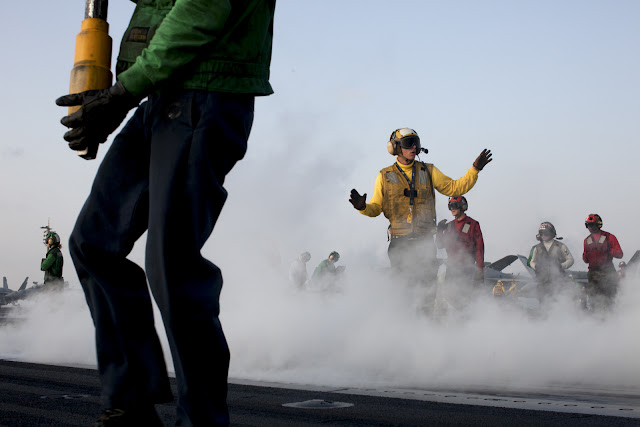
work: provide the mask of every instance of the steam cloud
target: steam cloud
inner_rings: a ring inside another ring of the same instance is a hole
[[[474,389],[479,387],[528,388],[564,384],[622,389],[636,386],[640,380],[637,357],[640,345],[634,337],[639,318],[640,293],[637,278],[624,280],[615,312],[604,318],[585,314],[576,308],[572,300],[561,297],[543,318],[532,319],[521,310],[512,309],[489,296],[490,291],[475,300],[462,315],[449,315],[437,322],[422,315],[416,309],[414,295],[383,271],[349,264],[341,293],[329,293],[297,291],[287,283],[285,273],[277,268],[262,270],[258,281],[253,269],[233,269],[226,277],[228,286],[224,289],[222,322],[232,351],[231,377],[278,382],[353,387],[401,387]],[[24,302],[15,310],[21,321],[0,326],[0,357],[33,362],[69,365],[95,365],[93,326],[80,289],[72,289],[59,296],[42,295]],[[166,341],[162,338],[169,363]],[[157,322],[162,337],[162,325]]]

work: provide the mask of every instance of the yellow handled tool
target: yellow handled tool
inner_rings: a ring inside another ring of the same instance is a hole
[[[81,31],[76,37],[74,64],[71,74],[69,94],[91,90],[106,89],[112,85],[111,59],[112,45],[112,40],[108,33],[109,26],[106,20],[107,18],[108,0],[86,0],[85,17],[81,24]],[[81,151],[78,151],[78,155],[87,160],[93,159],[97,156],[98,144],[94,144]],[[73,106],[67,111],[71,114],[79,109],[79,106]]]

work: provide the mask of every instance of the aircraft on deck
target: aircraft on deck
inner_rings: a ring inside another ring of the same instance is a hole
[[[45,291],[49,291],[49,286],[45,287],[45,285],[34,281],[31,287],[27,288],[28,277],[25,278],[19,289],[15,291],[9,288],[6,277],[3,277],[3,286],[0,290],[0,306],[11,304],[14,304],[18,301],[28,298],[33,295]],[[63,287],[64,288],[69,288],[69,283],[65,281]]]
[[[15,291],[9,288],[7,278],[3,276],[3,285],[0,289],[0,306],[10,303],[7,300],[6,302],[4,298],[11,294],[25,290],[28,282],[28,277],[26,277],[17,291]]]
[[[527,265],[527,258],[522,255],[508,255],[494,262],[485,262],[484,282],[493,286],[499,280],[524,284],[534,282],[536,277],[536,273],[534,269]],[[580,284],[588,282],[587,271],[570,270],[566,270],[567,276],[577,283]],[[503,270],[514,263],[517,259],[521,262],[527,274],[515,273],[505,273]],[[637,250],[626,264],[626,268],[634,268],[640,265],[640,250]]]

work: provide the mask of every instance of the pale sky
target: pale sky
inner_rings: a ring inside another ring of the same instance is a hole
[[[527,254],[541,221],[551,220],[577,260],[575,268],[585,269],[581,259],[585,216],[594,211],[604,218],[604,229],[618,236],[627,260],[640,245],[640,230],[630,221],[640,205],[635,193],[640,127],[640,25],[639,1],[340,1],[280,0],[277,5],[271,79],[276,94],[256,101],[256,117],[247,156],[228,176],[229,199],[205,253],[226,271],[263,258],[279,269],[305,250],[311,251],[313,267],[332,250],[340,251],[345,265],[386,265],[386,219],[360,216],[347,201],[351,187],[371,196],[376,174],[395,160],[386,152],[386,141],[394,128],[413,127],[430,153],[420,157],[453,178],[462,176],[483,148],[490,148],[495,156],[467,197],[470,207],[468,214],[480,222],[485,238],[487,262],[511,253]],[[0,251],[0,272],[14,288],[25,276],[42,281],[39,263],[45,252],[40,228],[49,219],[62,238],[66,280],[78,283],[66,243],[100,162],[112,139],[100,147],[97,161],[83,161],[67,148],[59,120],[66,112],[53,101],[67,91],[76,35],[84,12],[84,1],[36,1],[4,3],[0,6],[0,36],[3,57],[0,116],[0,206],[3,242]],[[109,11],[110,33],[114,41],[114,56],[134,5],[126,0],[112,0]],[[448,218],[445,196],[437,195],[438,219]],[[131,257],[142,261],[141,241]]]

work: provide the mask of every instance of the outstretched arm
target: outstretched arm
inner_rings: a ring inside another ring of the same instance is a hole
[[[450,197],[463,195],[473,188],[478,178],[478,170],[472,167],[461,178],[454,180],[444,174],[434,166],[432,168],[432,178],[434,187],[439,193]]]
[[[374,193],[369,203],[366,203],[366,193],[361,196],[354,188],[351,193],[350,203],[364,215],[371,217],[377,217],[382,211],[382,202],[383,198],[382,185],[382,175],[378,173],[374,188]],[[361,204],[364,203],[364,206]]]
[[[432,176],[434,188],[443,195],[450,196],[459,196],[465,194],[472,189],[477,181],[479,172],[489,163],[493,160],[491,151],[487,149],[484,149],[473,163],[472,168],[470,168],[464,176],[456,180],[454,180],[440,172],[435,166],[432,166]]]

